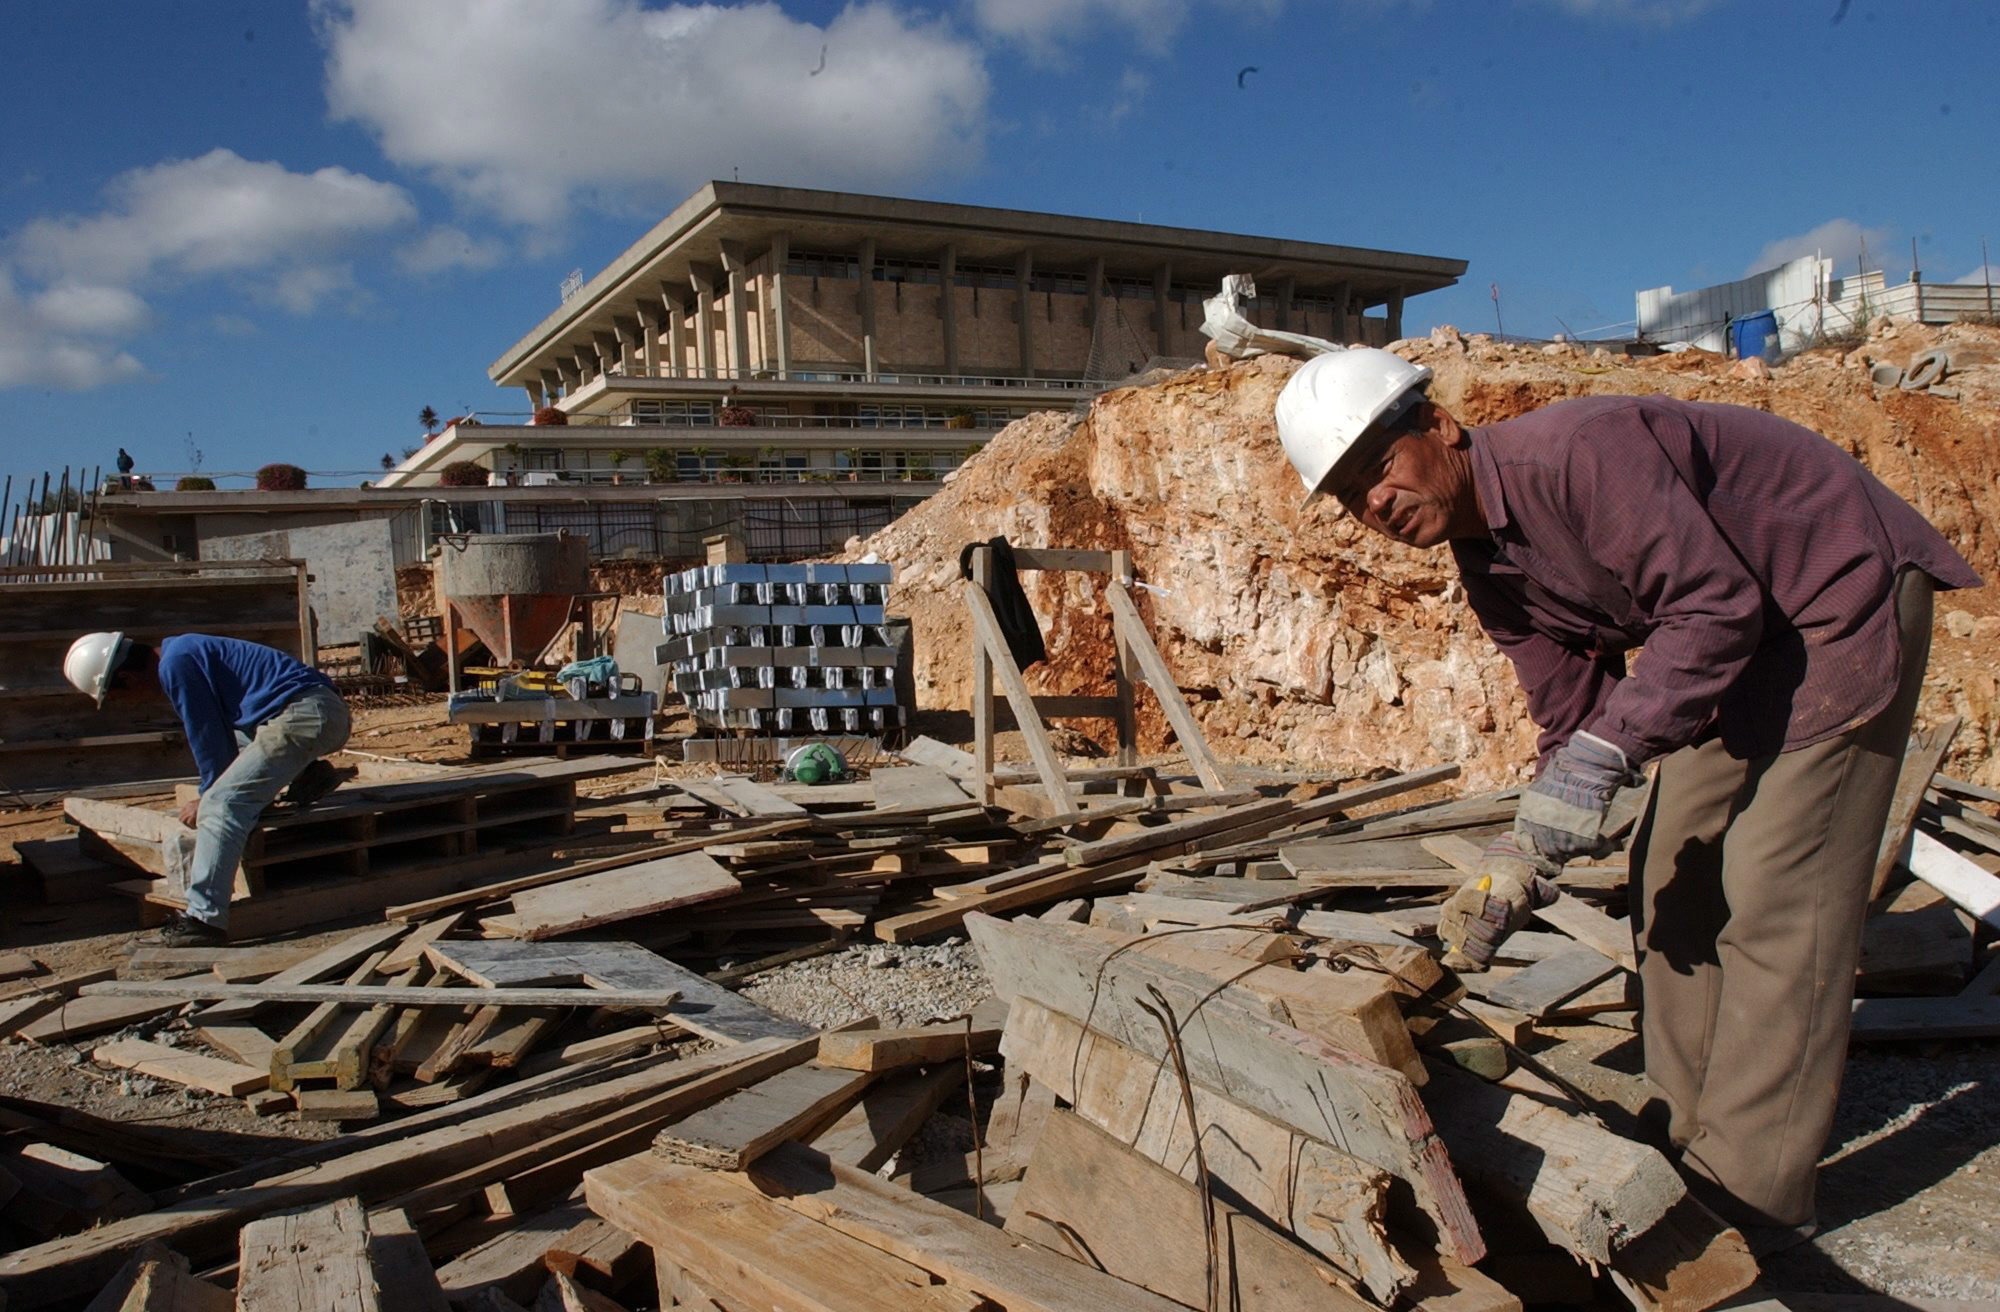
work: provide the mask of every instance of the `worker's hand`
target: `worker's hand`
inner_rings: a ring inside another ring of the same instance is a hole
[[[1619,787],[1643,784],[1643,778],[1617,746],[1580,730],[1558,751],[1521,798],[1514,829],[1514,840],[1522,852],[1543,858],[1558,867],[1577,857],[1603,855],[1608,845],[1602,833],[1607,806]]]
[[[1511,834],[1503,834],[1486,847],[1475,876],[1452,895],[1443,908],[1438,933],[1447,950],[1443,962],[1454,969],[1483,971],[1490,965],[1499,946],[1508,936],[1523,926],[1535,909],[1552,904],[1560,895],[1552,877],[1559,868],[1520,851]]]
[[[179,808],[178,817],[182,825],[191,829],[196,827],[198,818],[199,798],[187,801]]]

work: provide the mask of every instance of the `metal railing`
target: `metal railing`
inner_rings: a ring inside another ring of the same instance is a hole
[[[782,372],[769,368],[737,369],[730,367],[711,367],[705,370],[675,371],[669,367],[635,364],[613,364],[605,374],[592,377],[664,379],[693,382],[721,381],[726,382],[897,385],[1101,392],[1107,384],[1104,380],[902,371],[881,372],[870,378],[864,371],[841,368],[796,368]]]

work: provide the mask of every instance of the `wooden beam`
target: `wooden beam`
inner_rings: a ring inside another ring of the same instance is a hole
[[[873,1078],[872,1072],[837,1069],[814,1062],[788,1069],[756,1085],[738,1091],[667,1126],[654,1138],[654,1152],[668,1160],[723,1170],[739,1170],[778,1143],[825,1120],[855,1102]]]
[[[976,913],[965,921],[996,989],[1006,999],[1030,998],[1159,1061],[1169,1057],[1162,1029],[1140,1004],[1154,1005],[1148,987],[1161,991],[1178,1019],[1182,1047],[1192,1080],[1311,1136],[1333,1134],[1350,1155],[1390,1171],[1408,1184],[1417,1203],[1440,1226],[1442,1248],[1463,1262],[1476,1262],[1485,1250],[1456,1176],[1413,1084],[1402,1073],[1349,1053],[1230,1000],[1215,997],[1211,982],[1131,952],[1121,955],[1071,931],[1031,921],[1002,922]]]
[[[1908,865],[1912,874],[1930,884],[1979,921],[1995,929],[2000,929],[2000,879],[1924,832],[1916,831],[1911,834],[1911,848]]]
[[[301,1312],[304,1308],[331,1312],[392,1312],[400,1305],[382,1302],[369,1260],[367,1220],[357,1199],[345,1198],[311,1209],[254,1219],[241,1231],[237,1301],[238,1312]]]
[[[458,1007],[470,1005],[545,1006],[609,1006],[666,1010],[681,997],[677,989],[610,989],[512,988],[494,991],[446,987],[375,985],[280,985],[273,983],[231,985],[195,980],[136,981],[114,980],[86,986],[85,995],[131,999],[205,1000],[210,999],[261,1002],[328,1002],[366,1005]]]
[[[684,906],[725,898],[742,891],[740,882],[712,858],[701,852],[690,852],[515,893],[511,914],[483,919],[482,924],[518,938],[538,941]]]
[[[1951,742],[1963,722],[1958,716],[1953,716],[1936,725],[1913,733],[1904,753],[1885,822],[1870,888],[1870,901],[1885,893],[1892,871],[1903,857],[1925,790],[1942,764]]]
[[[900,1072],[880,1081],[868,1089],[857,1104],[810,1136],[809,1144],[831,1160],[871,1173],[883,1165],[912,1137],[951,1094],[963,1087],[966,1073],[964,1063],[947,1061],[927,1070]]]
[[[1004,1012],[996,1007],[983,1016],[975,1015],[970,1029],[962,1019],[918,1027],[830,1032],[821,1036],[818,1060],[821,1064],[855,1071],[882,1072],[910,1066],[926,1066],[942,1062],[961,1061],[966,1055],[983,1056],[997,1050],[1005,1018]]]
[[[1217,1297],[1270,1312],[1346,1309],[1358,1312],[1375,1306],[1346,1287],[1348,1276],[1225,1201],[1216,1200],[1209,1215],[1200,1188],[1136,1153],[1079,1117],[1059,1110],[1051,1114],[1009,1215],[1005,1229],[1189,1307],[1217,1307]],[[1212,1224],[1219,1239],[1212,1269],[1205,1244],[1195,1241]]]
[[[586,1197],[595,1212],[648,1243],[658,1259],[683,1267],[730,1305],[808,1310],[812,1312],[875,1312],[887,1306],[918,1312],[975,1312],[986,1305],[978,1295],[933,1283],[929,1271],[801,1215],[714,1173],[641,1155],[588,1171],[585,1177]]]
[[[268,1072],[235,1063],[184,1051],[146,1040],[125,1039],[99,1045],[91,1051],[92,1060],[100,1064],[124,1069],[224,1096],[241,1096],[267,1088],[271,1082]]]
[[[1212,791],[1227,791],[1230,785],[1182,695],[1174,675],[1159,652],[1122,579],[1108,579],[1103,590],[1112,615],[1114,628],[1137,662],[1142,679],[1153,690],[1186,756],[1205,786]]]
[[[1064,773],[1064,768],[1034,707],[1033,696],[1011,654],[985,588],[968,579],[961,587],[973,622],[976,646],[984,652],[993,673],[997,675],[1045,791],[1057,812],[1075,810],[1075,801]],[[990,749],[990,734],[986,740]]]

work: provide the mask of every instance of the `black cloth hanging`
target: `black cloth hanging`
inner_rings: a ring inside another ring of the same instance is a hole
[[[968,543],[960,553],[960,569],[962,578],[972,579],[972,554],[982,545],[991,549],[993,569],[988,597],[1016,666],[1024,670],[1045,658],[1047,654],[1043,636],[1019,580],[1013,550],[1004,536],[997,536],[984,543]]]

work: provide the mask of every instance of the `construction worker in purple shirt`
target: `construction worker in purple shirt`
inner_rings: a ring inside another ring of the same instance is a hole
[[[279,799],[301,809],[319,800],[354,772],[336,770],[321,758],[343,747],[351,730],[348,707],[324,674],[273,648],[229,638],[190,634],[166,638],[156,647],[121,634],[99,632],[78,637],[65,657],[64,672],[71,684],[101,705],[165,698],[180,719],[200,774],[200,796],[179,809],[180,822],[196,831],[185,910],[142,942],[164,946],[208,946],[226,942],[230,894],[247,838],[266,808]]]
[[[1483,970],[1504,938],[1557,896],[1563,863],[1608,850],[1601,833],[1612,797],[1654,767],[1653,790],[1631,846],[1629,893],[1642,996],[1645,1066],[1666,1113],[1666,1133],[1694,1192],[1767,1254],[1813,1234],[1815,1165],[1831,1127],[1845,1055],[1860,938],[1876,856],[1928,656],[1933,590],[1981,583],[1941,535],[1848,454],[1812,431],[1760,411],[1653,396],[1573,398],[1492,426],[1466,428],[1426,394],[1431,372],[1385,351],[1361,348],[1311,358],[1288,381],[1275,407],[1279,437],[1309,496],[1329,498],[1370,529],[1417,549],[1449,544],[1474,614],[1515,667],[1540,734],[1538,768],[1511,829],[1486,848],[1480,870],[1442,909],[1439,932],[1454,965]]]

